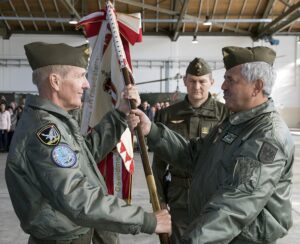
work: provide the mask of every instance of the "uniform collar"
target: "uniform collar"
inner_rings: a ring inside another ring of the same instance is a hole
[[[230,123],[234,125],[237,125],[256,117],[261,114],[271,112],[276,111],[273,99],[269,98],[266,102],[256,107],[249,110],[231,114],[229,118]]]
[[[185,115],[189,114],[196,115],[214,117],[216,117],[215,104],[215,102],[210,93],[209,92],[208,99],[198,108],[193,108],[188,99],[188,95],[186,95],[184,100],[183,101],[183,107],[187,108],[184,111],[180,112],[180,114]]]
[[[34,95],[27,95],[26,100],[25,107],[30,106],[28,107],[33,107],[53,113],[55,113],[63,116],[69,119],[72,117],[68,112],[64,110],[60,107],[51,102],[50,100],[41,98],[40,96]]]

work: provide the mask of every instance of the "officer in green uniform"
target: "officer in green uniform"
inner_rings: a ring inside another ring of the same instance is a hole
[[[202,58],[195,58],[188,66],[183,80],[187,90],[187,95],[184,100],[159,111],[157,117],[157,122],[161,122],[169,128],[177,132],[187,139],[199,137],[203,138],[208,135],[211,129],[223,121],[229,115],[228,110],[224,104],[213,99],[209,91],[214,82],[211,69],[207,63]],[[157,154],[154,154],[153,163],[153,171],[162,208],[166,208],[167,203],[172,217],[172,234],[170,238],[172,244],[180,243],[180,239],[184,231],[187,227],[189,223],[188,216],[188,198],[191,181],[191,174],[187,171],[174,167],[161,159]]]
[[[93,228],[102,231],[136,234],[140,232],[151,233],[170,232],[171,226],[170,216],[166,210],[155,213],[147,213],[141,207],[128,205],[125,201],[114,196],[108,195],[104,179],[99,173],[96,164],[105,155],[116,145],[122,133],[127,127],[124,112],[130,111],[124,100],[119,107],[120,111],[109,112],[85,139],[81,135],[77,121],[67,112],[80,107],[82,95],[85,89],[89,88],[89,84],[85,76],[88,57],[88,49],[86,45],[75,47],[64,44],[49,44],[37,42],[25,45],[25,51],[30,64],[33,70],[33,82],[38,86],[39,96],[28,95],[25,108],[14,135],[11,148],[7,158],[5,174],[7,185],[14,209],[21,223],[21,227],[26,233],[30,234],[29,243],[36,244],[66,243],[79,244],[90,244]],[[128,86],[124,93],[124,98],[131,98],[139,102],[138,93],[134,87]]]
[[[148,140],[149,147],[163,159],[184,170],[189,170],[193,177],[190,190],[189,200],[190,206],[189,211],[190,223],[182,238],[182,243],[215,243],[248,244],[253,243],[275,244],[276,240],[286,235],[292,225],[291,200],[292,172],[294,153],[294,145],[288,128],[275,108],[273,100],[270,96],[276,75],[272,66],[275,59],[276,54],[272,49],[260,46],[251,48],[231,47],[222,48],[223,58],[226,70],[222,86],[226,105],[232,113],[222,124],[214,129],[207,137],[188,140],[159,123],[155,124],[150,122],[139,110],[133,110],[128,119],[132,128],[139,122]]]

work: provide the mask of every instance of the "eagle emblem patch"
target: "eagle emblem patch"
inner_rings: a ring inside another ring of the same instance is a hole
[[[36,134],[38,139],[44,144],[50,146],[55,146],[59,144],[61,137],[60,131],[58,129],[55,124],[51,123],[41,128]]]
[[[66,144],[61,144],[57,146],[52,150],[52,159],[57,166],[65,168],[70,168],[74,166],[77,162],[77,160],[76,153]]]

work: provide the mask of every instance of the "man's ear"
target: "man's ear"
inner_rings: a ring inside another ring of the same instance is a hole
[[[216,82],[215,81],[212,77],[211,81],[211,85],[212,85]]]
[[[183,77],[184,85],[187,86],[186,83],[187,79],[187,75],[184,75]]]
[[[259,79],[255,81],[255,88],[254,86],[255,91],[257,94],[263,91],[264,83],[261,79]]]
[[[61,78],[58,74],[54,73],[52,73],[49,75],[49,79],[50,85],[55,91],[58,91],[60,88],[60,82]]]

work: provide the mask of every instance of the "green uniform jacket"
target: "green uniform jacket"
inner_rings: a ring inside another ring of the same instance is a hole
[[[161,122],[169,128],[177,132],[187,139],[198,137],[204,138],[210,132],[212,128],[221,123],[229,114],[228,110],[223,103],[221,103],[212,98],[210,93],[207,101],[198,108],[193,108],[189,102],[187,95],[184,100],[159,111],[156,123],[157,122]],[[164,184],[164,176],[168,162],[163,161],[157,154],[154,154],[153,163],[153,172],[157,187],[159,197],[161,202],[167,202],[171,208],[188,208],[188,196],[191,179],[191,174],[187,171],[176,168],[170,165],[169,169],[171,174],[171,181],[167,187]],[[165,188],[167,188],[167,197],[165,194]]]
[[[135,234],[140,232],[153,233],[156,225],[156,220],[153,214],[145,213],[141,207],[131,206],[124,201],[108,194],[103,177],[99,173],[95,161],[97,162],[115,146],[126,127],[126,123],[120,112],[108,113],[100,123],[94,129],[85,140],[81,135],[77,121],[68,113],[49,101],[30,95],[26,100],[26,106],[13,138],[11,149],[8,155],[5,176],[10,196],[16,213],[21,222],[21,226],[25,232],[39,239],[60,240],[77,238],[79,234],[84,234],[92,227],[108,231]],[[41,136],[43,140],[37,139],[41,128],[45,136],[56,138],[60,134],[61,138],[58,145],[48,145],[42,142],[47,142],[47,138]],[[44,130],[49,124],[57,127],[59,133],[51,134]],[[68,163],[73,161],[77,163],[71,167],[59,166],[58,162]],[[63,152],[69,156],[64,161]],[[72,151],[66,150],[66,144]]]
[[[153,124],[148,137],[149,147],[162,158],[185,170],[189,169],[193,177],[190,193],[190,213],[191,223],[183,237],[183,243],[263,243],[275,243],[275,240],[285,235],[292,224],[291,201],[292,168],[294,152],[294,145],[288,128],[275,110],[273,102],[270,98],[267,102],[251,110],[233,114],[218,127],[204,140],[200,138],[188,141],[176,133],[172,133],[169,129],[161,124]]]

